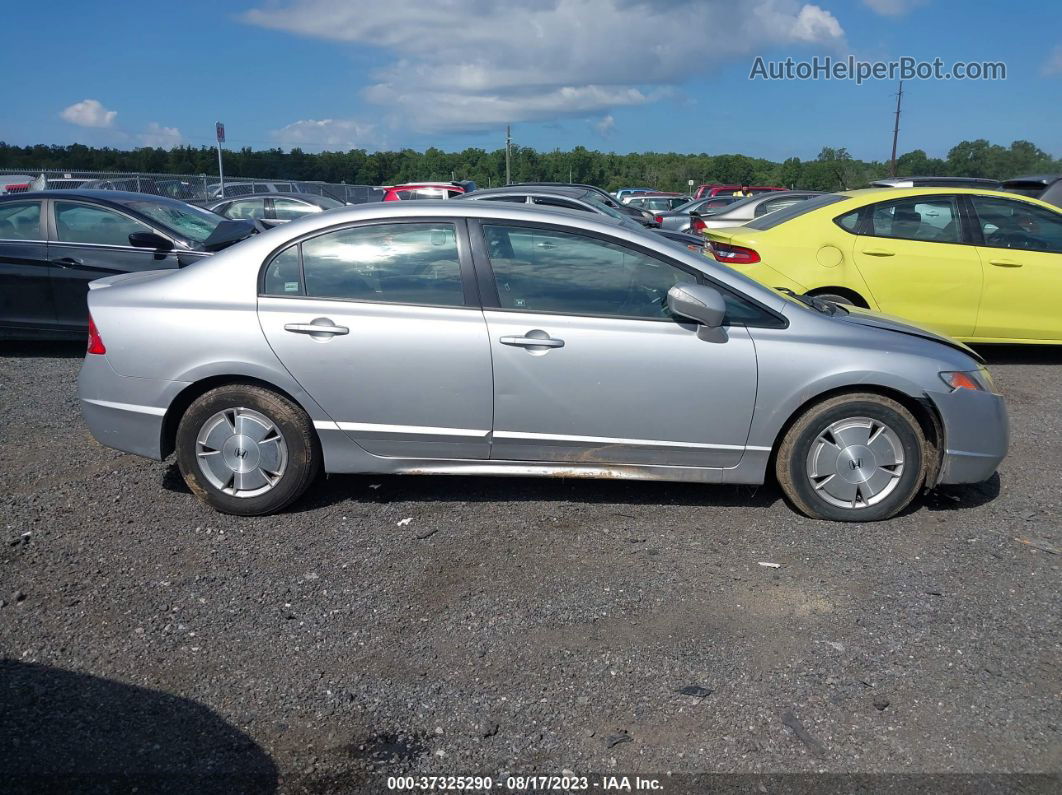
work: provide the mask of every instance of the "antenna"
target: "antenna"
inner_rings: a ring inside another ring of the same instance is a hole
[[[890,177],[896,177],[896,157],[899,126],[901,111],[901,102],[903,94],[903,81],[899,81],[899,89],[896,95],[897,99],[895,114],[895,121],[893,135],[891,156],[890,163]]]

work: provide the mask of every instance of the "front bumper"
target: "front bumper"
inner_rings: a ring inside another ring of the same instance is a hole
[[[1007,453],[1009,441],[1009,422],[1003,397],[992,393],[961,389],[948,393],[933,393],[929,395],[939,413],[943,423],[945,447],[941,469],[937,483],[944,484],[979,483],[991,477]]]
[[[121,376],[107,363],[105,355],[87,355],[80,371],[78,382],[80,404],[83,418],[94,438],[106,446],[157,460],[162,460],[161,450],[162,430],[166,412],[173,399],[188,384],[180,382]]]

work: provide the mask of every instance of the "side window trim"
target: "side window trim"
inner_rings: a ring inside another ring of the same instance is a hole
[[[493,223],[580,235],[621,246],[658,260],[672,267],[695,277],[698,284],[705,284],[730,294],[754,306],[768,316],[774,318],[775,322],[770,324],[754,324],[736,323],[731,325],[749,327],[787,328],[790,322],[783,315],[758,301],[714,279],[700,271],[656,251],[623,241],[618,241],[596,232],[574,229],[554,224],[509,220],[502,220]],[[482,308],[495,311],[521,313],[529,310],[502,307],[493,270],[490,263],[482,219],[469,219],[468,225],[475,276],[482,302]],[[626,319],[657,323],[664,322],[672,323],[677,322],[674,318],[652,318],[611,315],[578,315],[567,312],[536,311],[532,313],[572,317],[599,317],[615,319]]]
[[[478,310],[482,308],[470,247],[468,228],[465,219],[445,217],[404,217],[400,220],[388,219],[375,219],[353,223],[343,223],[310,231],[294,239],[288,240],[270,251],[261,264],[257,281],[257,292],[259,297],[297,299],[320,301],[337,301],[345,303],[368,303],[398,306],[426,306],[436,308]],[[320,297],[307,295],[302,244],[311,239],[338,231],[376,226],[406,224],[421,224],[426,223],[446,223],[454,227],[463,292],[464,306],[441,306],[437,304],[422,304],[387,301],[365,301],[349,298]],[[277,295],[265,292],[266,271],[275,258],[293,245],[297,247],[299,263],[300,293],[296,295]]]
[[[907,240],[912,242],[941,243],[952,245],[970,244],[969,234],[970,230],[966,225],[964,215],[964,199],[969,198],[961,194],[928,194],[902,197],[898,199],[888,199],[865,205],[832,218],[832,222],[842,231],[856,236],[869,237],[885,240]],[[874,233],[872,220],[875,209],[887,205],[910,200],[952,200],[956,209],[956,215],[959,221],[959,241],[940,241],[890,235],[879,235]],[[855,228],[850,230],[843,226],[840,220],[853,213],[858,213]]]

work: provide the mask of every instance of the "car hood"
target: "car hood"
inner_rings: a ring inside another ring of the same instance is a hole
[[[977,361],[984,363],[983,357],[964,343],[949,337],[913,324],[905,320],[891,316],[856,307],[846,306],[848,314],[844,315],[838,314],[833,317],[843,322],[891,331],[934,341],[961,351]]]

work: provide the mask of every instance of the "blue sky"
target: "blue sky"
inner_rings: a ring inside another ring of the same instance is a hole
[[[895,81],[749,81],[753,58],[804,60],[815,55],[880,60],[901,58],[1006,62],[1006,81],[913,81],[906,83],[900,152],[921,148],[936,157],[962,139],[1029,140],[1062,157],[1062,3],[919,0],[744,0],[556,0],[353,3],[348,0],[216,0],[79,2],[55,0],[5,7],[1,140],[16,144],[76,142],[129,148],[141,145],[211,144],[215,119],[227,123],[228,147],[330,149],[500,147],[510,119],[515,142],[542,150],[580,146],[608,151],[737,152],[777,159],[814,157],[822,146],[846,146],[857,158],[885,159],[890,145]]]

